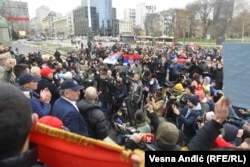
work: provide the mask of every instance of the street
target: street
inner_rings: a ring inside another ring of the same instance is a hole
[[[37,47],[30,46],[24,43],[19,42],[15,41],[12,41],[11,44],[12,49],[15,50],[17,47],[19,51],[19,54],[28,54],[30,52],[37,52],[41,50]]]

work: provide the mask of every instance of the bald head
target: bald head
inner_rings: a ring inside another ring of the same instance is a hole
[[[34,66],[33,66],[30,71],[33,76],[37,77],[41,77],[41,73],[40,75],[41,71],[40,67]]]
[[[86,88],[84,98],[85,96],[85,100],[92,102],[96,102],[95,101],[97,97],[97,91],[95,87],[89,86],[91,87]]]

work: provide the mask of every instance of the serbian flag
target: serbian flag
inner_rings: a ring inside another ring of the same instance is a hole
[[[110,64],[114,64],[119,60],[117,59],[121,56],[122,52],[117,52],[114,54],[110,55],[104,59],[103,63]]]
[[[134,64],[134,62],[140,59],[141,59],[141,55],[137,54],[127,54],[123,56],[123,65],[127,65],[129,62],[130,65]]]

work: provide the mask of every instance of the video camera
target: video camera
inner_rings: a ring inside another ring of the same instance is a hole
[[[151,144],[155,142],[155,138],[154,134],[150,133],[143,133],[141,140],[141,141],[143,144],[148,143],[146,144]],[[140,133],[136,128],[132,127],[128,127],[126,128],[129,133],[132,133],[130,134],[126,134],[122,136],[126,139],[130,138],[132,134],[136,133]]]

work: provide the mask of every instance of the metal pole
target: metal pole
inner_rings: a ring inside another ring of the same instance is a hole
[[[88,0],[88,25],[90,29],[91,27],[91,17],[90,4],[90,0]]]

